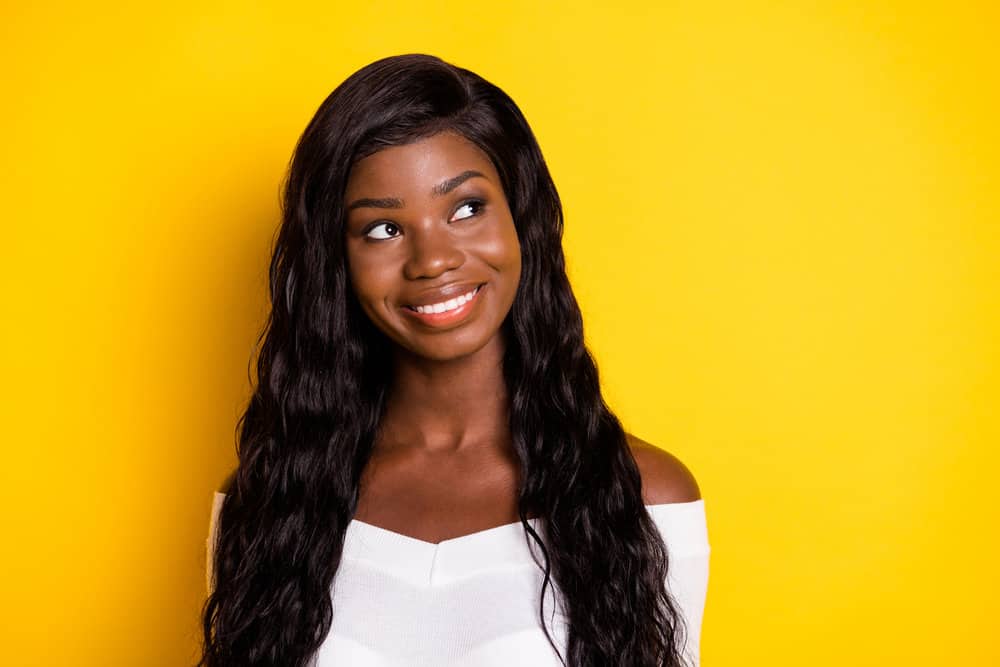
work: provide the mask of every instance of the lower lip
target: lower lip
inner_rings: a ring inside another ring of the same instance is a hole
[[[449,325],[456,323],[464,319],[471,311],[478,301],[487,284],[483,284],[469,301],[455,309],[439,313],[421,313],[406,307],[401,308],[406,314],[427,325],[437,327]]]

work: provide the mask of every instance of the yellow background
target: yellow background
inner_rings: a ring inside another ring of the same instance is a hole
[[[713,555],[702,647],[704,666],[1000,665],[997,510],[1000,307],[997,12],[991,2],[759,2],[592,3],[183,3],[151,10],[134,3],[21,3],[0,9],[4,324],[1,332],[3,426],[0,646],[9,665],[181,665],[195,662],[204,589],[204,549],[212,492],[235,463],[234,425],[248,395],[247,362],[266,309],[265,274],[282,176],[295,141],[322,99],[351,72],[380,56],[427,51],[480,73],[512,94],[534,127],[565,203],[567,259],[609,400],[630,430],[678,455],[696,473],[706,501]]]

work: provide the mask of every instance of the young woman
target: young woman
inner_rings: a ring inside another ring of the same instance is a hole
[[[627,433],[602,399],[595,363],[585,347],[581,314],[564,270],[562,206],[536,140],[518,107],[504,92],[473,73],[431,56],[414,54],[381,59],[354,73],[324,101],[297,144],[285,186],[282,221],[270,268],[271,310],[257,361],[257,388],[240,423],[238,468],[215,498],[208,542],[209,595],[203,611],[204,649],[200,665],[498,666],[502,665],[645,666],[696,664],[708,574],[708,545],[703,504],[694,477],[674,456]]]

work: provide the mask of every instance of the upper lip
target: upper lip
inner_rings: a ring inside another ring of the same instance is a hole
[[[437,288],[424,291],[405,304],[409,306],[426,306],[444,302],[470,292],[483,283],[479,282],[461,282],[459,283],[452,283]]]

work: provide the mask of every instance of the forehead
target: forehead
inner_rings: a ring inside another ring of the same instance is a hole
[[[467,170],[481,171],[491,181],[499,187],[499,177],[489,157],[477,146],[462,136],[449,132],[442,132],[412,143],[383,149],[356,162],[350,171],[345,197],[402,195],[408,192],[417,195],[429,195],[432,187]]]

